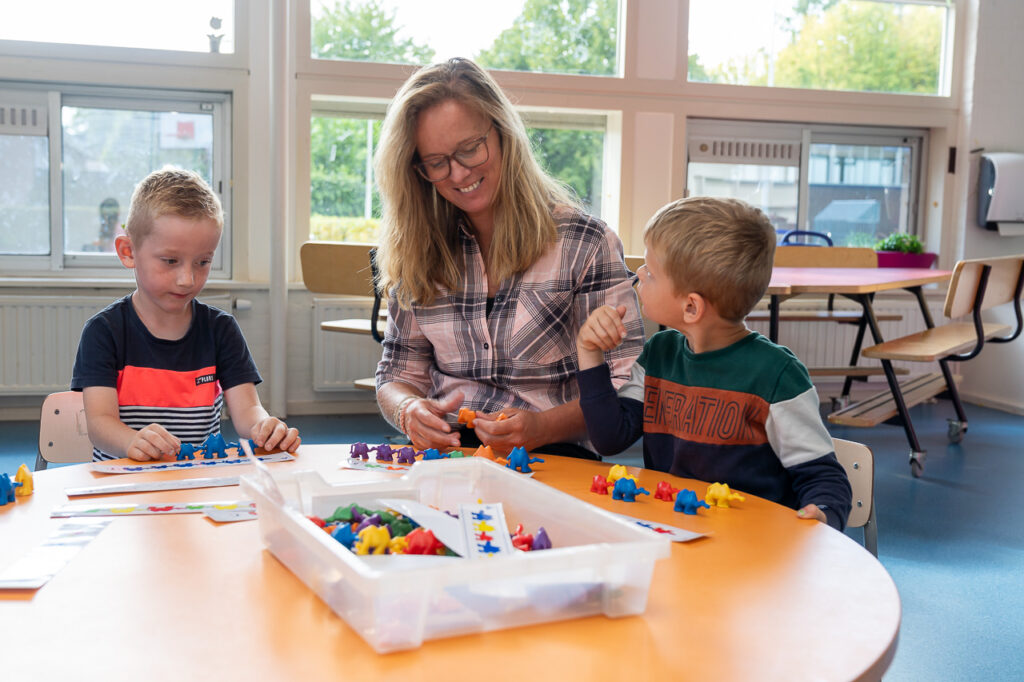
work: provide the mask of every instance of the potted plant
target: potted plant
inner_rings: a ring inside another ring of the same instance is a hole
[[[904,233],[894,233],[876,243],[874,247],[878,254],[878,267],[928,268],[932,266],[938,254],[924,252],[924,246],[916,235]]]

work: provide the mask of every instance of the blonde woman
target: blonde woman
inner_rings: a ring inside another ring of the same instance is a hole
[[[482,443],[506,452],[516,445],[549,453],[590,457],[574,374],[576,369],[575,336],[591,310],[600,305],[625,306],[626,341],[607,355],[614,386],[625,382],[644,341],[638,306],[619,238],[601,221],[583,213],[566,188],[545,174],[533,158],[524,126],[505,94],[487,73],[468,59],[454,59],[418,70],[399,90],[386,115],[375,162],[383,206],[378,260],[381,290],[388,296],[390,319],[376,376],[378,401],[383,414],[418,447],[466,447]],[[473,431],[457,428],[456,415],[461,406],[477,412]]]

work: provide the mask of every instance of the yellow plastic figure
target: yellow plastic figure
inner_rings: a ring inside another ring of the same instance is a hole
[[[32,495],[34,490],[33,485],[33,477],[26,464],[22,463],[19,467],[14,478],[14,483],[21,483],[22,485],[15,489],[15,495],[19,497]]]
[[[389,550],[391,554],[405,554],[408,546],[408,542],[404,536],[399,536],[391,539],[389,543]]]
[[[745,501],[745,497],[738,493],[732,492],[727,484],[715,482],[709,485],[705,496],[705,500],[709,505],[714,506],[729,508],[729,501]]]
[[[385,554],[391,540],[390,532],[387,526],[377,526],[369,525],[361,530],[358,535],[358,539],[354,545],[357,555],[380,554]]]
[[[622,478],[631,478],[635,481],[636,479],[628,474],[626,467],[623,465],[613,465],[610,469],[607,478],[608,485],[614,485],[616,481]]]

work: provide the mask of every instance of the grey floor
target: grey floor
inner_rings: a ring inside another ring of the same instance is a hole
[[[832,427],[832,435],[865,443],[875,452],[879,558],[894,579],[902,599],[903,619],[895,661],[884,679],[893,682],[953,680],[1024,680],[1024,576],[1024,507],[1018,482],[1024,482],[1024,418],[968,404],[970,428],[961,445],[950,445],[946,438],[946,419],[954,414],[949,402],[917,406],[911,412],[923,446],[929,451],[924,478],[912,479],[907,462],[908,449],[902,429],[888,425],[867,429]],[[396,433],[379,417],[362,415],[291,418],[289,422],[300,429],[305,442],[380,442]],[[0,472],[13,473],[22,461],[33,467],[38,430],[36,422],[0,422]],[[817,623],[808,623],[809,632],[831,637],[827,613]],[[614,461],[640,464],[639,448],[635,446]],[[850,534],[860,540],[859,530]]]

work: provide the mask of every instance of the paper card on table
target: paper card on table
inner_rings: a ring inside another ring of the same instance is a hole
[[[36,547],[0,573],[0,589],[36,589],[41,587],[66,565],[110,523],[110,519],[76,519],[62,523],[47,539],[42,545]]]
[[[514,551],[501,502],[492,504],[459,504],[459,521],[465,540],[467,551],[465,556],[475,559],[509,555]]]
[[[406,473],[411,469],[411,465],[385,462],[378,462],[363,460],[355,457],[342,460],[340,466],[345,469],[391,473],[398,475]]]
[[[51,517],[127,516],[195,513],[207,513],[211,511],[255,511],[255,503],[247,500],[236,501],[198,502],[189,503],[185,502],[168,503],[156,502],[119,503],[80,503],[64,505],[51,511]]]
[[[459,519],[454,518],[448,514],[413,500],[398,498],[382,498],[377,501],[385,507],[392,509],[412,519],[421,526],[431,531],[436,538],[459,556],[467,556],[467,550],[465,540]]]
[[[216,507],[204,509],[202,513],[213,521],[218,523],[254,520],[257,518],[257,512],[255,506],[246,506],[233,509],[225,509]]]
[[[90,465],[92,470],[100,473],[117,474],[136,473],[158,471],[170,471],[194,469],[222,466],[250,464],[244,456],[240,458],[187,460],[181,461],[130,462],[132,460],[116,460],[124,463],[94,463]],[[257,456],[258,459],[264,462],[275,462],[290,461],[296,458],[292,455],[284,452]]]
[[[637,518],[624,515],[618,514],[621,518],[634,523],[640,526],[667,537],[674,542],[684,542],[706,536],[705,534],[690,531],[668,525]]]

